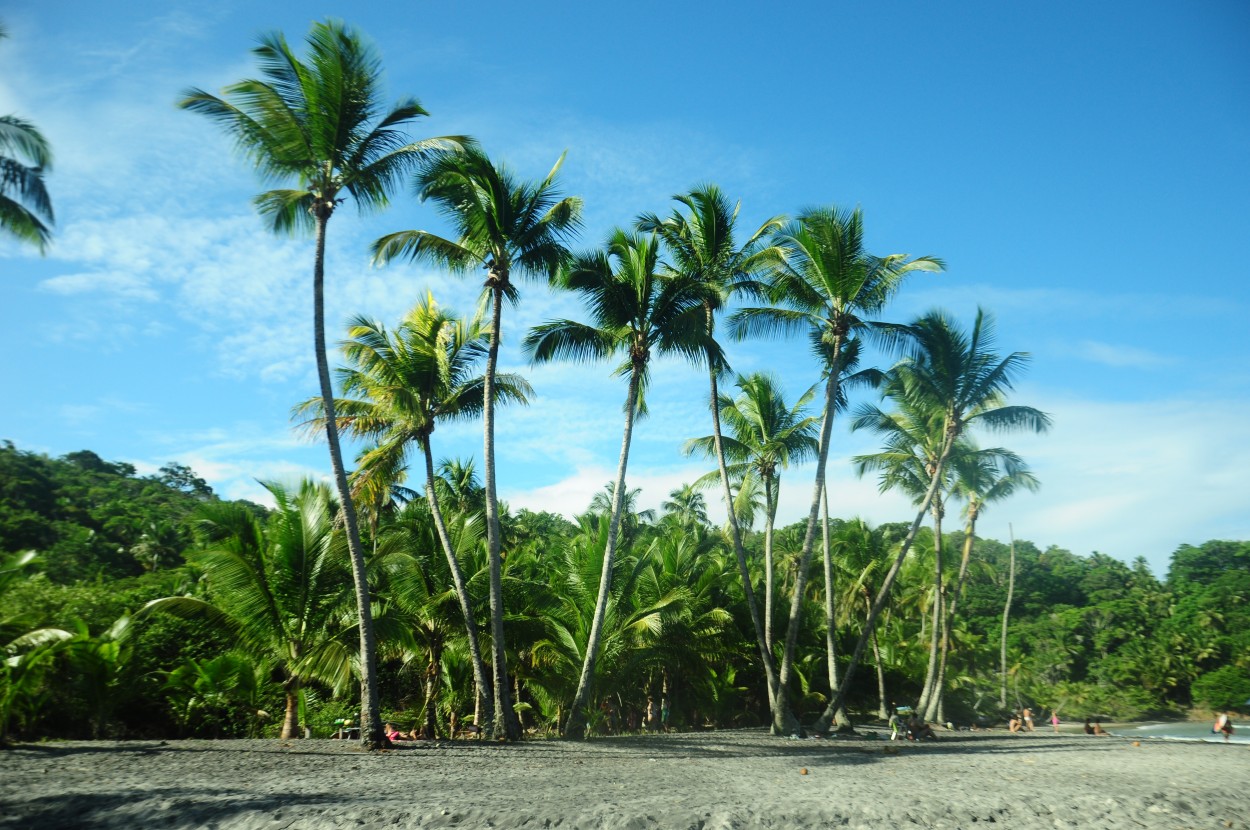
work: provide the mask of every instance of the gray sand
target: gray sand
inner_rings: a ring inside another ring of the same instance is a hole
[[[1243,745],[1196,744],[1048,734],[945,733],[937,743],[915,744],[858,738],[786,740],[749,730],[601,739],[582,744],[535,740],[512,746],[472,742],[408,744],[397,750],[369,754],[346,742],[323,740],[289,741],[82,742],[20,745],[0,752],[0,827],[309,828],[640,828],[926,827],[965,828],[991,823],[1022,828],[1082,827],[1241,828],[1249,822],[1250,748]]]

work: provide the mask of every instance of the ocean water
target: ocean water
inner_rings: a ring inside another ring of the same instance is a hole
[[[1213,722],[1182,722],[1153,724],[1136,727],[1122,727],[1111,730],[1114,734],[1132,738],[1151,738],[1171,740],[1217,742],[1224,743],[1223,734],[1210,732]],[[1230,739],[1230,743],[1250,744],[1250,721],[1240,721],[1234,718],[1233,725],[1235,730]]]

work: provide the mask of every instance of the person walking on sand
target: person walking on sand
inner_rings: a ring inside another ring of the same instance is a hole
[[[1034,727],[1031,709],[1027,707],[1023,709],[1022,717],[1023,715],[1023,728],[1030,732],[1034,731]]]
[[[1212,731],[1213,734],[1222,733],[1224,737],[1224,741],[1228,742],[1231,735],[1235,732],[1231,719],[1230,713],[1227,710],[1218,716],[1213,726]]]
[[[1050,721],[1052,725],[1052,729],[1054,733],[1058,734],[1060,730],[1059,729],[1060,720],[1056,710],[1052,708],[1051,713]]]

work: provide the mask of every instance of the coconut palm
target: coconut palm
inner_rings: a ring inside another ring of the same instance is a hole
[[[410,451],[415,447],[423,453],[426,477],[425,494],[441,547],[444,551],[464,618],[475,682],[483,701],[493,701],[488,672],[483,661],[474,614],[464,574],[452,546],[435,487],[436,477],[431,437],[439,421],[476,417],[483,410],[484,380],[474,370],[486,355],[488,336],[478,316],[467,322],[439,308],[431,295],[412,309],[393,333],[377,322],[358,317],[351,323],[343,350],[351,366],[339,371],[340,386],[348,397],[334,401],[341,431],[376,443],[361,456],[360,466],[353,478],[354,489],[388,490],[398,471],[407,469]],[[526,403],[531,390],[526,380],[514,374],[497,375],[494,389],[496,400]],[[321,398],[314,398],[296,407],[295,415],[307,417],[306,425],[318,432],[326,427]],[[485,720],[494,723],[489,708]]]
[[[669,499],[660,503],[664,519],[674,521],[680,527],[692,532],[695,528],[706,528],[708,520],[706,500],[695,484],[684,484],[669,492]]]
[[[286,706],[281,738],[297,737],[300,693],[309,680],[318,680],[341,692],[348,686],[356,656],[345,643],[342,619],[352,600],[349,559],[343,535],[336,531],[336,507],[327,486],[304,480],[295,491],[275,483],[264,483],[276,504],[265,523],[238,503],[210,503],[201,507],[193,522],[203,546],[189,555],[190,561],[202,570],[209,587],[209,599],[187,596],[166,597],[148,602],[135,618],[158,612],[207,621],[238,636],[239,647],[262,661],[272,661],[282,675]]]
[[[814,395],[814,387],[803,394],[793,406],[787,406],[777,377],[762,371],[735,379],[740,395],[734,400],[722,394],[719,406],[724,425],[728,427],[730,437],[721,437],[720,448],[730,465],[728,470],[731,475],[748,466],[762,483],[765,501],[764,586],[764,615],[765,639],[771,654],[774,644],[773,632],[774,582],[773,531],[780,492],[781,471],[792,462],[801,462],[816,456],[817,418],[804,416],[804,410]],[[717,453],[716,435],[689,440],[682,449],[687,455],[696,452],[715,458]]]
[[[893,395],[897,402],[897,411],[886,413],[872,406],[862,407],[856,422],[857,429],[869,428],[883,436],[885,449],[877,453],[857,456],[853,459],[859,476],[872,470],[880,473],[879,488],[883,493],[892,489],[900,490],[917,505],[925,498],[930,480],[936,469],[944,437],[942,413],[925,402],[910,400],[896,388]],[[952,463],[947,465],[929,509],[933,523],[933,560],[934,570],[928,663],[917,708],[928,721],[934,718],[934,712],[929,709],[934,693],[945,618],[944,559],[942,528],[946,500],[952,481]],[[952,462],[971,451],[965,440],[961,441],[952,453]],[[890,397],[893,392],[887,388],[885,394]],[[900,383],[896,376],[891,382]]]
[[[945,723],[944,698],[947,664],[951,648],[951,628],[955,623],[958,606],[968,573],[975,536],[976,521],[987,504],[1005,499],[1021,490],[1036,491],[1041,485],[1020,457],[1011,451],[999,448],[978,449],[970,445],[968,451],[952,457],[953,479],[950,493],[965,500],[964,512],[966,523],[959,569],[954,589],[945,605],[940,656],[929,707],[932,713],[927,719]]]
[[[766,295],[776,306],[742,309],[731,318],[732,332],[738,337],[804,332],[809,337],[826,383],[815,478],[791,608],[773,710],[773,734],[794,734],[799,728],[786,700],[788,682],[792,673],[804,592],[824,485],[832,424],[837,409],[846,343],[855,336],[875,335],[887,345],[898,338],[899,328],[866,318],[880,312],[908,275],[916,271],[939,272],[945,266],[934,257],[910,258],[902,253],[876,257],[864,249],[862,213],[858,210],[847,212],[831,208],[818,208],[805,211],[798,219],[784,225],[775,238],[785,257],[771,267]]]
[[[496,727],[495,734],[516,740],[521,731],[509,698],[503,620],[501,533],[496,485],[494,395],[504,301],[517,302],[519,295],[512,276],[553,278],[569,256],[565,244],[580,223],[581,199],[560,196],[556,178],[563,161],[563,155],[540,182],[521,182],[478,149],[469,147],[464,153],[435,158],[420,168],[415,183],[421,199],[433,201],[453,225],[455,240],[421,230],[400,231],[381,238],[372,245],[376,262],[385,263],[397,257],[437,263],[460,275],[482,267],[487,273],[485,288],[491,303],[490,339],[484,379],[484,465],[487,530],[491,583],[490,595]]]
[[[653,355],[677,354],[694,361],[708,354],[721,359],[717,350],[709,345],[703,310],[703,290],[700,284],[681,276],[668,276],[661,274],[658,239],[653,235],[636,235],[617,230],[609,237],[604,250],[576,256],[562,277],[562,286],[581,295],[589,307],[593,324],[564,320],[537,325],[524,340],[524,348],[536,364],[562,358],[583,361],[604,359],[623,354],[625,358],[615,373],[628,378],[622,446],[613,491],[613,502],[594,618],[577,689],[564,733],[575,740],[584,737],[588,702],[611,584],[612,570],[626,492],[625,479],[635,419],[646,413],[645,393],[650,381],[649,363]]]
[[[738,286],[748,284],[756,274],[781,256],[781,252],[767,241],[782,226],[782,216],[768,219],[740,245],[735,241],[736,225],[740,202],[731,207],[726,195],[715,185],[705,185],[672,197],[679,204],[665,220],[654,214],[642,214],[636,224],[641,232],[654,232],[663,239],[673,270],[705,285],[704,309],[709,345],[714,345],[716,313],[723,309]],[[710,350],[705,357],[709,374],[709,406],[712,416],[714,450],[724,494],[728,525],[749,614],[751,618],[767,682],[770,704],[775,694],[776,676],[773,655],[752,587],[739,518],[741,510],[734,493],[745,494],[745,487],[736,491],[732,486],[723,449],[718,380],[730,367],[722,360],[719,364]]]
[[[281,33],[263,35],[255,52],[264,79],[247,79],[225,88],[222,98],[198,89],[189,90],[178,106],[205,115],[221,125],[267,181],[294,183],[295,188],[271,190],[257,196],[253,202],[274,232],[315,231],[313,279],[315,353],[322,400],[327,414],[327,442],[347,534],[360,626],[362,744],[371,749],[384,744],[375,679],[375,645],[363,551],[339,441],[325,343],[323,290],[327,223],[340,203],[350,195],[362,211],[383,208],[394,185],[417,161],[463,145],[464,137],[448,137],[409,142],[401,128],[427,113],[414,98],[403,99],[389,109],[382,104],[380,94],[381,63],[377,53],[356,31],[338,21],[316,22],[307,36],[308,54],[304,61],[294,54]]]
[[[44,174],[51,170],[53,160],[50,146],[34,125],[14,115],[0,116],[0,231],[17,241],[34,245],[42,254],[49,244],[54,216],[51,201],[44,182]],[[0,39],[7,37],[7,30],[0,24]]]
[[[994,431],[1026,429],[1041,433],[1050,427],[1049,416],[1031,407],[1005,405],[1005,397],[1029,359],[1028,353],[1014,352],[1002,358],[995,351],[994,320],[979,308],[971,332],[965,333],[941,311],[929,312],[910,325],[910,339],[907,356],[890,371],[896,380],[886,385],[890,393],[916,411],[930,410],[940,412],[942,443],[917,513],[880,588],[840,686],[821,722],[844,703],[846,693],[863,650],[922,522],[943,480],[945,465],[963,434],[978,426]],[[868,412],[867,422],[876,423],[875,413]]]

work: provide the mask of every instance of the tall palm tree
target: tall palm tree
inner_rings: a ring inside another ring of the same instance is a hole
[[[771,654],[774,644],[773,629],[775,584],[774,578],[773,534],[781,481],[780,470],[816,456],[817,418],[804,415],[804,410],[814,395],[814,388],[805,392],[793,406],[787,406],[778,379],[767,373],[759,372],[746,376],[737,376],[736,383],[740,393],[736,400],[722,394],[719,407],[724,423],[729,429],[730,437],[722,436],[719,444],[726,461],[733,462],[728,469],[730,476],[748,466],[762,483],[765,501],[764,586],[764,615],[765,639]],[[687,454],[697,452],[717,458],[716,435],[689,440],[682,449]]]
[[[556,179],[564,158],[563,154],[543,180],[523,183],[475,147],[463,153],[439,157],[422,166],[416,177],[416,188],[421,199],[433,201],[452,224],[455,240],[421,230],[400,231],[381,238],[372,245],[376,262],[385,263],[397,257],[437,263],[460,275],[481,267],[488,273],[484,288],[491,301],[490,339],[485,372],[484,401],[484,465],[487,529],[491,586],[490,593],[496,726],[495,734],[513,740],[520,738],[520,726],[509,698],[503,618],[501,532],[496,484],[494,395],[504,301],[517,302],[519,295],[512,275],[553,279],[568,257],[566,242],[579,226],[582,202],[577,197],[561,197]]]
[[[51,170],[53,160],[50,147],[44,137],[34,125],[14,115],[0,116],[0,231],[18,241],[34,245],[43,254],[50,240],[54,215],[51,201],[44,182],[44,175]],[[7,30],[0,24],[0,39],[7,37]]]
[[[943,437],[939,453],[917,513],[880,588],[840,686],[822,720],[842,705],[862,652],[922,522],[943,480],[945,465],[961,437],[976,425],[994,431],[1028,429],[1039,433],[1049,429],[1050,417],[1032,407],[1005,405],[1005,397],[1029,359],[1028,353],[1014,352],[1002,358],[995,351],[994,321],[979,308],[971,332],[965,333],[941,311],[930,312],[911,324],[907,356],[891,370],[898,382],[887,384],[887,389],[914,409],[930,408],[941,415]],[[867,421],[876,422],[872,412]]]
[[[315,247],[313,274],[315,353],[321,394],[327,417],[327,441],[347,533],[360,622],[362,743],[370,749],[384,745],[375,678],[375,645],[363,549],[340,446],[325,345],[323,288],[327,223],[340,203],[350,195],[362,211],[383,208],[394,185],[418,161],[465,144],[463,136],[409,142],[401,128],[427,113],[414,98],[405,98],[387,110],[380,100],[381,62],[376,52],[357,32],[339,21],[315,22],[307,37],[308,55],[304,61],[294,54],[281,33],[263,35],[254,51],[264,79],[247,79],[225,88],[222,98],[195,88],[188,91],[178,106],[205,115],[222,126],[267,181],[295,183],[295,188],[271,190],[258,195],[253,203],[275,232],[314,231]]]
[[[927,719],[945,722],[943,706],[947,663],[951,647],[950,630],[955,621],[958,606],[968,572],[974,543],[977,519],[988,504],[1006,499],[1020,490],[1036,491],[1041,485],[1020,457],[1011,451],[999,448],[973,449],[953,459],[954,475],[952,494],[964,500],[966,523],[959,571],[954,589],[946,606],[940,662],[934,684],[933,700],[930,705],[933,715]]]
[[[809,209],[781,230],[775,238],[785,257],[772,266],[766,293],[776,307],[747,308],[736,313],[730,322],[737,338],[756,334],[807,333],[825,379],[825,395],[814,484],[792,603],[773,710],[773,734],[794,734],[799,727],[787,703],[787,689],[794,666],[794,654],[801,621],[802,603],[823,490],[832,424],[839,399],[845,347],[854,335],[874,335],[887,344],[898,338],[899,327],[873,321],[866,316],[880,312],[908,275],[916,271],[939,272],[945,267],[939,259],[894,254],[879,258],[864,250],[862,213],[857,209],[849,213],[830,208]]]
[[[277,505],[264,523],[238,503],[212,503],[202,506],[193,522],[203,545],[190,555],[191,561],[204,571],[211,599],[187,596],[169,597],[150,601],[135,618],[158,612],[209,621],[239,636],[239,646],[260,659],[273,661],[282,673],[286,704],[281,738],[297,738],[299,698],[307,680],[317,679],[340,691],[348,686],[354,654],[343,642],[341,623],[343,612],[352,600],[344,538],[337,531],[336,508],[328,487],[305,480],[295,492],[275,483],[264,484]]]
[[[704,309],[709,345],[714,345],[716,314],[723,309],[738,286],[749,283],[756,274],[780,256],[780,251],[768,243],[769,237],[781,227],[783,220],[780,216],[768,219],[740,245],[734,240],[740,203],[731,208],[728,198],[717,186],[708,184],[672,198],[679,204],[665,220],[654,214],[641,214],[637,223],[639,231],[657,233],[663,241],[673,270],[705,285]],[[730,369],[723,360],[718,363],[710,350],[705,357],[709,374],[709,408],[711,412],[715,453],[724,494],[729,529],[748,611],[751,618],[766,678],[770,705],[775,695],[776,675],[773,655],[752,587],[739,519],[739,505],[734,495],[723,449],[718,378]]]
[[[695,484],[684,484],[669,492],[669,499],[661,503],[665,519],[671,518],[678,526],[690,531],[708,526],[708,518],[706,500]]]
[[[942,412],[923,401],[910,400],[898,389],[886,389],[885,395],[896,399],[897,411],[886,413],[872,406],[862,407],[856,422],[857,428],[870,428],[884,437],[884,449],[876,453],[858,456],[853,459],[859,476],[869,471],[879,471],[881,492],[899,489],[917,505],[923,501],[941,453],[944,436]],[[929,720],[934,713],[929,709],[934,692],[945,620],[944,559],[942,528],[946,500],[952,482],[951,463],[947,465],[929,509],[933,523],[933,600],[931,604],[930,646],[926,671],[917,708]],[[961,441],[951,455],[952,463],[971,451],[966,441]],[[890,380],[896,384],[902,381],[896,376]]]
[[[635,418],[646,413],[645,392],[650,382],[649,363],[653,354],[677,354],[694,361],[710,353],[720,360],[718,351],[709,349],[701,285],[684,277],[661,274],[658,239],[653,235],[633,235],[617,229],[609,238],[603,251],[577,255],[561,279],[564,287],[581,295],[589,307],[592,324],[561,320],[537,325],[526,338],[523,346],[536,364],[562,357],[582,362],[625,355],[615,374],[628,378],[622,446],[613,491],[613,502],[594,618],[577,689],[564,734],[570,739],[584,738],[588,702],[611,584],[612,569],[626,490],[625,479]]]
[[[475,682],[482,701],[493,701],[489,676],[480,650],[477,628],[464,574],[451,543],[435,487],[436,477],[431,437],[439,421],[475,417],[483,410],[484,380],[474,372],[486,355],[488,336],[478,317],[467,321],[439,308],[430,294],[408,313],[396,331],[390,333],[382,324],[359,317],[352,322],[343,350],[351,366],[340,370],[340,386],[348,397],[335,400],[340,430],[376,443],[361,456],[360,466],[353,478],[354,489],[387,490],[397,472],[407,468],[409,452],[416,446],[423,454],[426,476],[425,493],[440,545],[444,551],[464,619]],[[532,390],[524,379],[512,374],[497,375],[494,390],[497,400],[525,403]],[[326,427],[321,398],[314,398],[296,407],[295,415],[307,417],[306,425],[319,432]],[[494,722],[489,708],[485,720]]]

